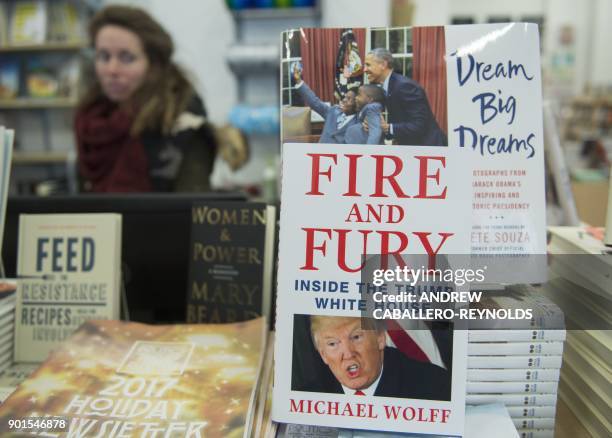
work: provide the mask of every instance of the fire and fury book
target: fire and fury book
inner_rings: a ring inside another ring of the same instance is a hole
[[[19,279],[18,285],[15,330],[15,362],[39,362],[44,360],[49,352],[85,321],[93,319],[120,319],[121,215],[105,214],[58,214],[20,215],[17,271]]]
[[[366,310],[368,276],[362,272],[367,254],[379,254],[397,263],[396,257],[435,257],[439,254],[466,254],[469,250],[469,224],[465,221],[447,221],[449,211],[459,216],[470,211],[464,200],[469,193],[469,164],[462,160],[457,150],[430,147],[404,148],[388,146],[301,144],[283,145],[282,191],[279,242],[279,258],[273,419],[280,422],[420,433],[460,435],[463,429],[467,332],[449,329],[438,345],[442,351],[451,351],[447,364],[416,363],[401,348],[385,347],[385,320]],[[341,365],[335,343],[319,340],[319,336],[326,339],[338,336],[339,345],[348,345],[355,336],[371,347],[376,343],[375,353],[370,348]],[[423,386],[400,383],[409,376],[411,382],[421,379]]]

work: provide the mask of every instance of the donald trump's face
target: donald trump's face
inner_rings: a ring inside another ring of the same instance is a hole
[[[323,361],[330,369],[338,381],[346,387],[356,390],[368,388],[378,377],[381,372],[385,345],[385,332],[362,328],[361,317],[314,317],[318,319],[312,321],[312,329],[315,345],[319,352]]]

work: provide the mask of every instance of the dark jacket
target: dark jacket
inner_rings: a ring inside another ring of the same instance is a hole
[[[400,74],[392,72],[388,86],[386,104],[388,112],[388,122],[393,125],[393,135],[394,143],[402,145],[425,145],[442,146],[447,145],[447,137],[440,129],[431,110],[425,91],[418,83]]]
[[[429,363],[421,362],[410,359],[394,347],[385,347],[384,354],[382,375],[374,394],[375,396],[449,401],[451,396],[451,376],[448,371],[436,365]],[[331,373],[325,373],[321,376],[317,376],[306,383],[303,387],[297,390],[305,391],[342,394],[343,390],[341,385]]]
[[[216,154],[216,141],[213,128],[208,122],[206,116],[206,111],[200,98],[194,96],[185,110],[179,115],[171,134],[164,136],[157,132],[145,132],[142,136],[142,140],[149,164],[149,170],[153,191],[201,192],[210,190],[209,180]]]

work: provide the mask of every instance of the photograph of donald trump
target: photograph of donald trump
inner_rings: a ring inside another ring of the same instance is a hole
[[[295,315],[292,390],[330,393],[449,401],[451,394],[451,373],[446,369],[428,362],[412,359],[396,348],[387,346],[384,321],[357,317]]]

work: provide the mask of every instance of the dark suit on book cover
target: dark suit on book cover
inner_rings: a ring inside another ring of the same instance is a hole
[[[393,126],[393,135],[388,137],[394,139],[396,144],[407,145],[420,145],[443,146],[448,144],[446,136],[439,127],[432,112],[424,89],[416,82],[400,74],[392,72],[388,84],[386,104],[388,112],[388,122]]]
[[[346,143],[345,138],[346,132],[349,127],[360,123],[359,118],[354,114],[351,119],[339,127],[338,126],[339,119],[345,116],[339,105],[330,106],[321,101],[317,95],[311,90],[304,81],[296,90],[310,108],[321,116],[325,121],[323,129],[319,141],[321,143],[331,143],[335,144]]]
[[[385,347],[384,353],[382,374],[374,393],[375,396],[435,400],[450,400],[451,394],[451,376],[448,371],[433,364],[410,359],[394,347]],[[302,387],[292,389],[303,391],[344,394],[341,384],[327,368],[328,372],[324,372],[307,380]]]

